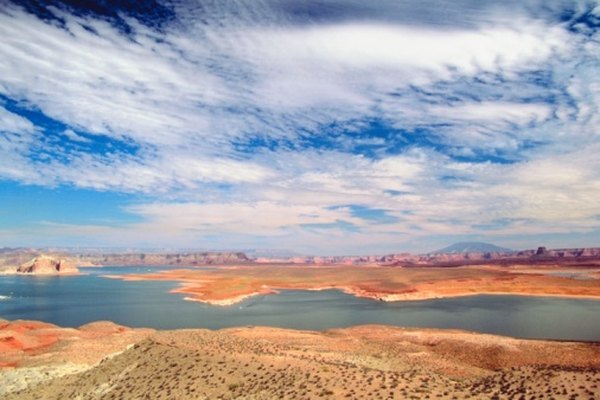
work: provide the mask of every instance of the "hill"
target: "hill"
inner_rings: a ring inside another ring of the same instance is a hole
[[[451,245],[447,247],[432,252],[432,254],[442,254],[473,253],[511,253],[515,251],[507,248],[500,247],[490,243],[478,242],[459,242]]]
[[[5,400],[62,399],[255,399],[387,399],[432,398],[443,399],[526,398],[593,398],[600,381],[600,351],[596,344],[524,340],[452,330],[417,329],[376,326],[363,326],[319,332],[262,327],[244,327],[213,331],[200,329],[153,332],[127,329],[106,322],[73,330],[44,325],[27,331],[30,336],[38,337],[43,333],[64,338],[52,345],[38,349],[36,353],[26,352],[16,367],[0,369],[0,381],[8,383],[0,387],[0,393]],[[18,323],[7,324],[5,335],[23,337]],[[102,354],[109,356],[95,364]],[[97,357],[89,360],[88,353]]]

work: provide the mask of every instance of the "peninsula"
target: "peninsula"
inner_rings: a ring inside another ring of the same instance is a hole
[[[178,269],[146,274],[106,275],[110,278],[129,280],[149,280],[176,281],[181,285],[172,292],[185,294],[187,300],[198,301],[216,305],[230,305],[254,295],[275,293],[279,290],[312,290],[337,289],[353,295],[385,301],[416,300],[484,294],[502,294],[588,298],[600,298],[600,267],[564,267],[553,265],[532,268],[528,265],[516,265],[508,267],[484,264],[451,268],[433,267],[408,268],[373,266],[330,266],[256,265],[209,269]]]

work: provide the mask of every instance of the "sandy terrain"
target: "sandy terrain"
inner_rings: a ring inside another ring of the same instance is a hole
[[[0,380],[8,381],[20,376],[30,377],[30,388],[3,395],[8,399],[242,399],[486,399],[532,398],[541,399],[596,399],[600,383],[600,344],[521,340],[457,331],[423,330],[373,326],[361,326],[323,332],[301,331],[255,327],[234,328],[219,331],[199,330],[180,330],[151,333],[138,331],[137,344],[127,347],[117,334],[110,336],[120,344],[114,347],[125,351],[108,358],[90,368],[77,369],[72,366],[82,362],[76,352],[66,352],[60,360],[50,357],[42,363],[39,354],[35,356],[37,367],[0,368]],[[45,368],[52,372],[52,365],[62,365],[62,374],[37,380],[29,376]],[[56,351],[51,344],[46,350],[51,354]]]
[[[534,267],[527,265],[504,267],[488,265],[447,268],[414,268],[347,266],[243,266],[209,270],[191,269],[181,269],[148,274],[106,276],[112,278],[130,280],[163,280],[180,282],[181,286],[172,292],[187,294],[186,299],[218,305],[231,305],[253,295],[274,293],[281,289],[295,289],[318,290],[333,288],[358,296],[387,301],[414,300],[482,294],[509,294],[593,298],[600,298],[600,276],[597,268],[582,269],[562,267]]]
[[[0,389],[0,394],[59,376],[70,374],[88,369],[106,357],[122,351],[128,346],[138,342],[155,331],[148,329],[131,329],[108,322],[97,322],[85,325],[77,329],[67,328],[61,328],[52,324],[34,321],[10,321],[0,320]]]

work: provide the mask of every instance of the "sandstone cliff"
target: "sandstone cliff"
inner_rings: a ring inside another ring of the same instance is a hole
[[[127,266],[134,265],[157,266],[174,266],[229,265],[250,263],[251,261],[244,253],[238,252],[195,252],[191,253],[136,253],[114,254],[90,255],[78,255],[78,264],[82,266],[91,264],[98,266]]]
[[[358,256],[298,257],[274,260],[260,259],[254,260],[259,263],[277,262],[282,263],[328,265],[334,264],[357,265],[377,265],[410,267],[415,266],[453,266],[475,264],[501,264],[528,263],[535,264],[539,263],[576,264],[590,263],[595,265],[600,263],[600,248],[547,249],[543,247],[536,249],[513,252],[478,252],[417,254],[403,253],[375,256]]]
[[[28,262],[21,264],[17,269],[17,273],[38,274],[73,274],[79,272],[74,263],[64,259],[59,259],[45,255],[41,255],[34,258]]]

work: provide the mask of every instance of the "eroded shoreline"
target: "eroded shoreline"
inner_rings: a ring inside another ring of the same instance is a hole
[[[283,290],[321,290],[334,289],[358,297],[388,302],[425,300],[483,295],[510,295],[600,300],[600,280],[595,270],[585,279],[581,279],[543,274],[548,271],[554,273],[564,271],[571,273],[578,270],[556,268],[544,270],[540,269],[533,271],[527,266],[520,268],[502,268],[494,266],[484,265],[453,268],[417,268],[413,269],[372,267],[308,267],[246,266],[234,268],[207,270],[180,269],[147,274],[102,275],[107,278],[135,281],[153,280],[178,282],[179,286],[169,292],[185,295],[185,300],[194,301],[220,306],[231,306],[254,296],[273,294]]]

